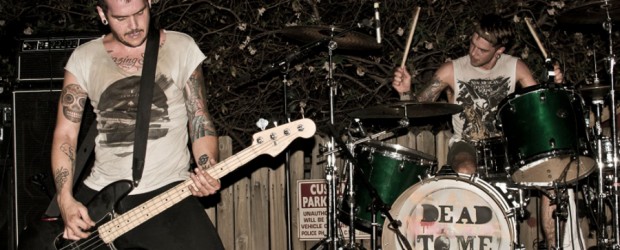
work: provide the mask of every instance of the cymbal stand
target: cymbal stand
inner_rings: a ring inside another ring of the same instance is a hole
[[[608,32],[609,38],[609,60],[610,88],[610,111],[612,151],[613,159],[612,163],[614,176],[612,182],[613,183],[612,187],[613,203],[612,210],[614,242],[613,249],[620,249],[619,241],[620,239],[620,220],[618,214],[618,210],[620,202],[618,183],[618,159],[617,155],[618,149],[617,147],[618,141],[617,135],[616,120],[615,87],[614,76],[615,56],[613,50],[613,30],[612,32],[613,24],[609,12],[610,5],[608,0],[605,0],[603,7],[605,10],[607,17],[604,27]],[[600,213],[604,211],[599,211]]]
[[[598,245],[605,245],[610,244],[606,230],[606,223],[604,202],[607,196],[604,184],[604,172],[605,165],[603,161],[604,157],[604,150],[602,126],[601,120],[604,103],[604,99],[597,98],[592,100],[594,115],[594,122],[593,131],[596,143],[597,152],[596,153],[596,162],[598,166],[598,171],[597,194],[596,198],[597,202],[597,210],[598,218],[596,218],[597,232],[597,241]]]
[[[554,184],[555,195],[549,198],[552,199],[556,206],[555,210],[553,211],[553,215],[555,223],[555,232],[554,236],[555,240],[555,250],[559,250],[563,249],[561,234],[561,221],[566,221],[566,218],[568,218],[567,204],[568,202],[566,199],[564,192],[566,191],[565,185],[561,190],[557,182]],[[565,229],[566,231],[566,226]]]
[[[339,242],[337,232],[338,229],[336,220],[337,216],[336,206],[337,198],[337,167],[335,163],[336,155],[331,153],[328,157],[326,169],[326,174],[328,197],[328,207],[327,230],[328,244],[330,244],[330,249],[334,250],[338,249]],[[330,111],[329,109],[330,119],[330,124],[334,126],[334,98],[337,93],[337,84],[333,78],[333,52],[338,46],[334,39],[334,33],[335,29],[332,25],[330,37],[331,38],[327,45],[328,51],[328,71],[327,84],[330,90],[329,99]],[[327,148],[328,152],[334,150],[335,140],[333,134],[330,138]]]

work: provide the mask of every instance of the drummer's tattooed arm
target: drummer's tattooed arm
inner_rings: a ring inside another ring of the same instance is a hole
[[[443,82],[435,75],[432,80],[430,84],[424,88],[422,92],[417,95],[417,100],[420,102],[432,102],[437,100],[443,90],[447,87],[448,87],[448,83],[444,82]]]

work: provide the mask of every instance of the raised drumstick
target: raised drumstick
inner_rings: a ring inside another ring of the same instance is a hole
[[[530,18],[526,17],[524,19],[528,27],[536,42],[543,55],[545,59],[548,59],[548,57],[546,52],[535,31],[530,21]]]
[[[419,14],[421,8],[420,7],[416,7],[414,16],[412,22],[412,23],[408,37],[408,39],[400,67],[404,67],[405,63],[407,59],[413,37],[414,32],[416,27]]]

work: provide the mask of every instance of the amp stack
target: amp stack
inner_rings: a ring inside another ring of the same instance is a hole
[[[0,130],[0,160],[4,161],[5,156],[12,158],[7,160],[8,164],[2,168],[2,184],[0,192],[1,204],[11,204],[1,210],[8,214],[0,218],[11,218],[11,221],[0,221],[0,242],[6,242],[7,246],[0,245],[0,249],[15,249],[19,242],[19,238],[27,224],[40,219],[47,208],[55,191],[51,169],[51,146],[57,111],[57,107],[64,75],[64,67],[73,50],[80,45],[97,38],[93,35],[74,35],[66,36],[32,37],[24,38],[19,41],[19,50],[17,54],[17,78],[8,94],[8,100],[0,99],[0,108],[3,120]]]

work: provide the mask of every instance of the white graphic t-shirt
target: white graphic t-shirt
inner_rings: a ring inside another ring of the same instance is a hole
[[[72,54],[65,69],[75,75],[79,84],[87,92],[97,117],[97,128],[99,133],[96,139],[95,162],[92,171],[85,181],[86,185],[92,189],[99,190],[112,182],[123,179],[132,180],[132,167],[134,132],[138,105],[138,95],[141,72],[128,73],[117,66],[105,49],[102,38],[98,38],[78,47]],[[154,190],[172,182],[187,179],[190,156],[188,148],[187,114],[183,89],[192,72],[201,64],[205,57],[192,38],[185,34],[172,31],[165,31],[165,42],[159,49],[151,111],[151,115],[143,175],[139,185],[131,194],[145,193]]]
[[[463,112],[452,115],[452,122],[454,133],[449,143],[462,140],[469,141],[477,141],[483,139],[500,135],[495,123],[498,109],[498,105],[504,98],[515,90],[516,80],[516,68],[517,58],[504,54],[502,55],[492,70],[485,70],[471,65],[469,56],[461,57],[453,61],[455,87],[454,92],[455,103],[463,106]]]

